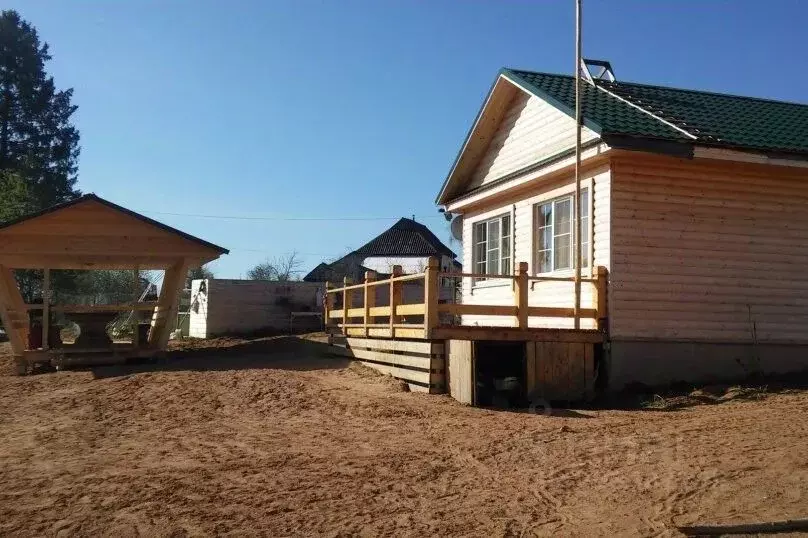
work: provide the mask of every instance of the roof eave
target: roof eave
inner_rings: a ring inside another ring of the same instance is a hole
[[[163,230],[180,236],[186,239],[216,251],[220,254],[229,254],[229,250],[186,233],[182,231],[113,203],[98,196],[93,193],[89,193],[68,201],[57,204],[36,212],[24,215],[18,218],[0,224],[0,230],[5,229],[24,222],[88,201],[94,201],[110,208],[128,215],[141,221],[159,228]]]

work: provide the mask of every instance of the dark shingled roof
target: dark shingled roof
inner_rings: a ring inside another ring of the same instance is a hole
[[[426,226],[410,219],[401,218],[398,222],[381,234],[352,253],[364,257],[389,256],[428,256],[444,254],[452,258],[456,257],[454,252],[440,241]]]
[[[306,282],[342,282],[345,276],[354,281],[360,281],[364,279],[364,274],[370,269],[361,265],[361,259],[357,260],[353,255],[349,255],[330,264],[325,263],[321,263],[309,272],[302,280]]]
[[[755,98],[618,81],[597,80],[598,89],[585,82],[581,109],[586,125],[603,136],[614,135],[740,149],[792,154],[808,154],[808,105]],[[573,76],[541,73],[504,68],[501,73],[510,78],[532,93],[571,115],[575,107],[574,80]]]

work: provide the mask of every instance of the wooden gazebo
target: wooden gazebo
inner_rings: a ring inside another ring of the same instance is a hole
[[[176,316],[178,297],[189,269],[209,262],[229,252],[223,248],[194,237],[105,200],[92,193],[76,199],[0,225],[0,316],[9,338],[19,373],[38,362],[50,362],[58,366],[79,362],[85,363],[115,361],[138,357],[148,357],[165,350],[171,329],[171,321]],[[132,301],[123,304],[51,305],[50,270],[107,270],[132,270]],[[90,319],[93,314],[110,315],[131,311],[132,336],[129,342],[114,342],[103,336],[88,346],[86,341],[62,345],[49,326],[56,311],[77,318]],[[17,286],[13,269],[37,269],[44,271],[42,304],[26,304]],[[165,270],[158,301],[140,301],[141,270]],[[41,337],[31,334],[30,311],[41,311]],[[140,330],[143,320],[150,325],[147,331]]]

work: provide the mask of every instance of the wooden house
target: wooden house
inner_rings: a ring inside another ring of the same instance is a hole
[[[436,323],[426,338],[447,337],[446,387],[463,401],[474,401],[480,365],[473,364],[486,354],[521,363],[525,387],[546,399],[574,399],[590,393],[594,385],[615,391],[635,382],[655,386],[677,381],[703,382],[739,378],[757,372],[789,372],[808,368],[808,280],[802,276],[802,264],[808,257],[803,245],[808,229],[808,105],[624,82],[588,76],[582,83],[582,164],[581,229],[583,288],[581,309],[573,313],[574,300],[575,86],[571,76],[504,69],[499,72],[436,199],[438,206],[462,219],[463,252],[462,303],[454,310],[461,317],[451,329]],[[506,350],[493,344],[522,340],[527,346]],[[452,347],[464,366],[455,373]],[[592,341],[580,352],[572,342]]]

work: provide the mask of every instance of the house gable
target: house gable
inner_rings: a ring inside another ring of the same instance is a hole
[[[575,125],[573,109],[534,88],[527,89],[516,76],[509,76],[509,70],[502,70],[491,90],[437,199],[437,203],[442,204],[470,191],[508,176],[546,159],[553,157],[573,148],[575,143]],[[583,127],[582,140],[587,142],[598,138],[598,125],[588,124]]]

